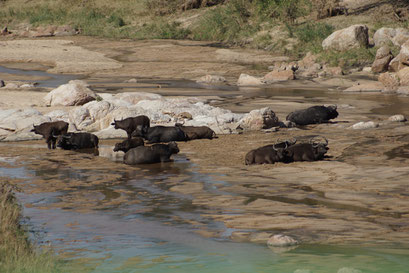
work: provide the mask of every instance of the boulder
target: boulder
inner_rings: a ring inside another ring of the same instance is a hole
[[[0,80],[0,88],[5,86],[5,84],[3,80]]]
[[[274,70],[270,72],[263,77],[262,80],[268,83],[272,82],[281,81],[293,80],[295,79],[294,72],[293,70]]]
[[[391,116],[388,119],[388,121],[395,122],[403,122],[407,121],[407,120],[404,115],[400,114],[395,115]]]
[[[386,72],[381,74],[380,74],[378,78],[378,81],[384,85],[384,91],[396,91],[399,85],[399,78],[396,73]]]
[[[19,85],[15,83],[11,82],[12,83],[8,83],[3,87],[6,89],[18,89],[19,87]]]
[[[206,75],[200,78],[196,81],[197,83],[212,84],[218,84],[226,82],[226,79],[224,77],[217,75]]]
[[[382,46],[382,47],[378,49],[376,55],[374,63],[373,63],[371,68],[372,72],[377,73],[379,73],[387,71],[389,66],[390,61],[394,58],[389,47],[387,46]]]
[[[409,41],[406,41],[403,45],[402,43],[401,49],[398,55],[393,59],[391,61],[389,65],[389,71],[396,72],[408,66],[409,66]]]
[[[256,77],[252,76],[242,73],[239,77],[237,84],[239,86],[253,86],[264,85],[265,83],[265,81],[263,81],[263,78]]]
[[[400,86],[396,91],[397,94],[404,95],[409,95],[409,86]]]
[[[266,129],[277,126],[281,126],[278,118],[274,112],[270,107],[266,107],[259,109],[253,110],[249,113],[244,115],[244,117],[238,122],[239,126],[245,130],[257,130]]]
[[[0,110],[0,128],[7,131],[12,132],[19,131],[29,127],[30,131],[33,127],[33,124],[37,125],[45,122],[52,121],[49,117],[42,115],[38,110],[31,108],[26,109],[14,109]]]
[[[336,67],[324,66],[323,69],[323,73],[324,71],[326,75],[335,76],[339,76],[344,75],[344,73],[341,67]]]
[[[354,268],[347,267],[343,267],[341,268],[336,272],[339,273],[363,273],[362,271]]]
[[[143,92],[125,92],[123,93],[119,93],[114,96],[114,99],[116,99],[124,101],[130,103],[131,105],[135,105],[136,104],[140,101],[145,100],[159,100],[163,97],[161,95],[153,93]]]
[[[351,126],[350,128],[359,130],[363,129],[367,129],[376,128],[380,125],[379,124],[372,121],[367,121],[369,122],[359,122]]]
[[[374,42],[375,46],[380,46],[385,45],[392,44],[396,46],[400,46],[409,40],[409,31],[408,29],[400,28],[395,28],[397,29],[383,27],[376,31],[374,35]]]
[[[63,25],[65,26],[58,26],[54,31],[54,36],[72,36],[80,33],[79,32],[79,31],[72,27],[68,25]]]
[[[367,25],[352,25],[350,27],[336,31],[326,38],[322,43],[322,47],[326,50],[331,49],[341,51],[346,51],[352,48],[363,47],[368,47],[369,42],[368,29]]]
[[[396,29],[392,28],[382,27],[375,32],[373,38],[375,46],[379,46],[388,45],[392,40],[392,38],[396,36]]]
[[[409,30],[407,29],[401,28],[397,28],[396,30],[396,34],[392,39],[392,43],[397,46],[401,46],[409,40]]]
[[[409,67],[405,67],[397,72],[397,74],[398,78],[399,76],[400,84],[404,86],[408,86],[409,84]]]
[[[298,241],[293,238],[292,237],[280,234],[277,234],[270,237],[267,242],[267,245],[275,247],[284,247],[298,245],[299,243]]]
[[[69,118],[70,124],[73,124],[77,130],[83,130],[88,126],[92,124],[93,122],[90,116],[89,110],[87,108],[81,107],[77,107],[69,111]]]
[[[83,81],[79,80],[71,80],[69,83],[62,85],[55,89],[49,92],[44,98],[44,100],[47,106],[54,106],[58,105],[69,106],[73,106],[82,105],[86,103],[96,99],[96,95],[93,91],[89,89],[87,83]]]

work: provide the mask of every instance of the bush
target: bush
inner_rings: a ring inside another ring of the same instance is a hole
[[[307,0],[255,0],[255,8],[258,14],[263,18],[271,18],[278,19],[285,22],[293,24],[298,17],[306,15],[310,10],[310,2]]]
[[[209,40],[229,42],[237,42],[239,38],[249,36],[249,34],[254,33],[257,28],[253,26],[249,23],[250,13],[249,14],[250,5],[249,1],[239,0],[231,0],[226,5],[210,11],[206,14],[203,17],[192,30],[193,39],[198,40]]]

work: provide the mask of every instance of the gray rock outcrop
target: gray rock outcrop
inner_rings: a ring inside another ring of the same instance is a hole
[[[253,110],[249,113],[244,115],[244,117],[238,122],[239,126],[245,130],[257,130],[266,129],[277,126],[281,126],[278,118],[274,112],[270,107],[265,107],[265,108]]]
[[[374,37],[373,36],[375,46],[381,46],[390,44],[390,43],[396,46],[400,46],[408,40],[409,40],[409,31],[408,29],[400,28],[392,28],[382,27],[375,32]]]
[[[371,68],[372,72],[377,73],[379,73],[387,71],[389,66],[390,61],[394,58],[389,47],[387,46],[381,46],[377,51],[376,56]]]
[[[51,91],[44,97],[44,101],[46,105],[51,106],[61,105],[64,106],[75,106],[82,105],[86,103],[96,99],[96,95],[93,91],[89,89],[87,83],[83,81],[79,80],[71,80],[69,83],[62,85],[55,89]]]
[[[326,38],[322,43],[322,47],[326,50],[331,49],[340,51],[344,51],[348,50],[352,48],[364,47],[368,47],[369,42],[368,29],[367,25],[352,25],[350,27],[336,31]]]

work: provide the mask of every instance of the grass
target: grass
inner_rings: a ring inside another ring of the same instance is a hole
[[[321,56],[321,60],[333,63],[340,61],[347,66],[355,66],[367,62],[373,55],[373,49],[352,50],[348,53],[324,52],[321,46],[322,41],[336,29],[331,24],[309,19],[318,7],[323,9],[339,0],[229,0],[216,6],[199,11],[201,15],[186,28],[178,21],[191,15],[193,11],[183,12],[181,7],[185,0],[38,0],[34,1],[18,0],[0,0],[0,25],[8,25],[10,30],[22,23],[34,26],[63,25],[67,24],[80,30],[83,35],[119,39],[123,38],[138,39],[185,39],[217,41],[229,45],[235,45],[266,49],[276,54],[284,54],[296,58],[300,58],[310,51]],[[277,26],[282,29],[282,33],[271,32]],[[383,26],[374,22],[375,29]]]
[[[3,182],[0,186],[0,272],[5,273],[35,273],[62,272],[62,263],[55,258],[52,252],[37,250],[29,240],[27,234],[20,224],[21,216],[21,208],[17,203],[13,193],[13,187],[6,182]]]

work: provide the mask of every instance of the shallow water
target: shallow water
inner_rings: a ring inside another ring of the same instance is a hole
[[[409,267],[409,248],[402,246],[385,245],[355,246],[301,245],[292,249],[269,248],[265,245],[233,242],[228,239],[233,230],[207,217],[207,208],[192,205],[190,195],[169,191],[171,186],[185,181],[203,183],[206,189],[216,195],[225,195],[224,191],[218,191],[216,185],[226,183],[221,180],[215,180],[211,174],[203,174],[196,171],[196,166],[188,160],[188,154],[178,154],[173,162],[140,166],[125,170],[110,168],[104,170],[91,168],[73,168],[62,164],[57,168],[43,165],[35,167],[29,163],[17,168],[0,167],[0,176],[24,179],[22,186],[30,184],[30,189],[17,195],[23,204],[26,223],[39,243],[45,245],[51,244],[56,251],[76,265],[74,272],[254,272],[336,272],[343,268],[352,268],[367,272],[406,272]],[[117,158],[108,155],[113,146],[102,145],[99,154],[113,161],[114,166],[122,166]],[[114,173],[118,175],[112,182],[89,185],[94,180]],[[42,184],[55,179],[62,185],[60,190],[48,189]],[[78,154],[71,152],[75,161],[92,159],[93,155],[86,153]],[[41,160],[48,155],[40,152],[36,159]],[[4,162],[12,162],[13,158],[4,158]],[[59,158],[54,158],[52,162],[58,162]],[[46,151],[43,147],[40,151]]]
[[[42,78],[33,81],[37,83],[36,87],[47,87],[54,88],[67,83],[68,81],[81,78],[81,75],[58,74],[54,74],[48,73],[44,71],[38,70],[28,70],[13,68],[8,68],[0,65],[0,73],[4,73],[12,75],[32,77],[38,77]],[[32,82],[31,80],[26,82]]]
[[[111,152],[112,146],[100,146],[99,156],[110,160],[111,167],[105,168],[97,166],[90,168],[85,160],[94,158],[93,153],[76,154],[75,161],[84,162],[84,168],[71,168],[62,164],[56,159],[47,164],[36,166],[29,164],[15,168],[0,167],[0,176],[25,180],[24,186],[30,185],[29,190],[17,195],[25,207],[24,214],[28,217],[26,221],[38,242],[45,245],[51,244],[61,256],[79,264],[81,269],[75,272],[296,272],[337,272],[343,267],[354,268],[366,272],[409,272],[409,248],[406,241],[399,245],[344,246],[312,245],[301,245],[293,249],[270,249],[264,245],[233,242],[228,238],[234,230],[225,227],[222,223],[214,222],[207,214],[228,213],[223,211],[211,211],[207,208],[193,205],[190,196],[169,190],[173,186],[183,182],[203,183],[205,191],[215,195],[233,194],[220,190],[218,186],[226,184],[221,174],[216,180],[211,170],[206,174],[199,173],[186,154],[177,155],[174,162],[141,166],[126,170],[121,169],[121,156]],[[273,104],[278,108],[283,101],[312,104],[341,103],[345,101],[371,101],[383,104],[364,115],[363,119],[375,115],[409,114],[409,98],[392,95],[376,94],[347,94],[332,90],[281,87],[263,88],[240,88],[229,86],[207,86],[184,80],[170,80],[138,79],[138,84],[122,83],[125,79],[91,79],[91,86],[96,90],[105,92],[146,91],[166,95],[205,96],[218,96],[213,103],[219,106],[230,106],[240,113]],[[49,77],[42,86],[55,87],[69,80],[37,70],[33,75]],[[407,157],[408,149],[407,144],[390,152],[387,157]],[[0,68],[1,73],[21,73],[18,69]],[[48,156],[42,144],[38,155],[43,161]],[[49,180],[58,185],[47,188]],[[73,152],[67,156],[73,157]],[[318,205],[312,202],[310,206]]]

